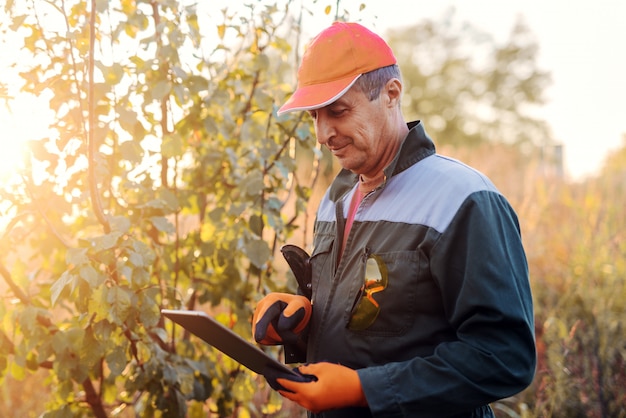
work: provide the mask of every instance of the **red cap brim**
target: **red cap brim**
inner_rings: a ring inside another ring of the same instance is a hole
[[[323,83],[299,87],[283,106],[281,106],[277,113],[278,116],[289,112],[313,110],[329,105],[337,100],[350,89],[350,88],[360,76],[361,74]]]

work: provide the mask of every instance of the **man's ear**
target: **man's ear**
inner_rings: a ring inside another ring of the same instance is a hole
[[[392,78],[387,82],[385,86],[385,90],[388,102],[387,104],[391,107],[399,106],[403,88],[402,84],[400,80],[396,78]]]

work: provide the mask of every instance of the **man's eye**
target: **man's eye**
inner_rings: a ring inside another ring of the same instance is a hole
[[[341,108],[339,109],[332,109],[330,113],[331,113],[332,116],[337,117],[342,115],[346,110],[347,109]]]

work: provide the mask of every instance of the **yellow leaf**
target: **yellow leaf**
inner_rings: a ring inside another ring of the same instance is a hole
[[[326,15],[329,15],[331,11],[331,7],[329,4],[327,7],[326,5],[325,11],[324,11]]]

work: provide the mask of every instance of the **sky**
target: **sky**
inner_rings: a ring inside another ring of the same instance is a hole
[[[506,40],[517,18],[521,16],[539,44],[538,67],[551,74],[552,83],[546,92],[547,102],[536,116],[547,121],[552,128],[554,139],[564,145],[565,171],[571,179],[578,180],[599,170],[610,151],[626,146],[622,138],[626,133],[626,0],[388,0],[341,0],[342,7],[348,9],[366,25],[371,24],[372,29],[382,34],[389,27],[411,25],[426,19],[438,21],[451,7],[455,8],[457,18],[493,35],[498,42]],[[316,33],[332,21],[332,17],[326,17]],[[318,1],[318,5],[325,3],[335,6],[335,1]],[[361,3],[367,4],[363,11],[356,13]]]

